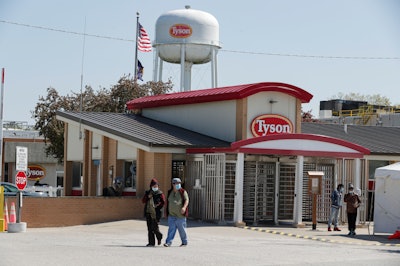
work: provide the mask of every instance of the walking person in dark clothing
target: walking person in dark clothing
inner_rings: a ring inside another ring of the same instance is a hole
[[[347,204],[347,209],[348,227],[349,231],[348,235],[356,235],[355,230],[356,228],[357,210],[361,202],[360,198],[359,197],[354,191],[354,186],[351,184],[349,184],[348,193],[344,196],[344,200]]]
[[[144,211],[146,219],[148,232],[148,242],[147,247],[155,247],[155,238],[157,238],[157,244],[160,245],[163,236],[159,229],[159,224],[161,217],[161,210],[165,203],[165,196],[159,188],[157,179],[153,178],[150,183],[150,189],[146,191],[144,197],[143,195],[142,202],[145,204]]]

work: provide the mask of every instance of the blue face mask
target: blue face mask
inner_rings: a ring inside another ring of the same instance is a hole
[[[179,184],[175,184],[176,191],[177,189],[178,191],[181,187],[181,184],[177,183]]]
[[[158,187],[152,187],[152,191],[154,191],[154,192],[158,191]]]

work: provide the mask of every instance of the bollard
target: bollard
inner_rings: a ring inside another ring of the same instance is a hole
[[[2,186],[0,186],[0,232],[4,232],[5,230],[5,221],[3,217],[5,217],[4,214],[4,187]]]

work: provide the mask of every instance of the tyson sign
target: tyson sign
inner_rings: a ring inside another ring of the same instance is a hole
[[[46,176],[46,169],[39,165],[29,165],[27,171],[27,178],[32,180],[41,179]]]
[[[175,24],[170,27],[169,32],[170,35],[175,38],[186,38],[191,36],[192,34],[192,29],[189,25],[185,24]]]
[[[261,115],[252,120],[251,129],[253,136],[257,137],[278,134],[293,133],[293,126],[290,120],[284,116],[271,114],[264,114],[266,115]]]

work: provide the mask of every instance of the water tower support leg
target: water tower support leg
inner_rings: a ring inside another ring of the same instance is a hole
[[[181,73],[180,90],[182,92],[186,90],[186,88],[184,88],[184,83],[185,67],[185,45],[183,44],[181,44]]]
[[[160,80],[157,80],[158,76],[158,64],[160,59],[159,56],[158,49],[156,49],[153,62],[153,81],[155,81],[156,82]]]

